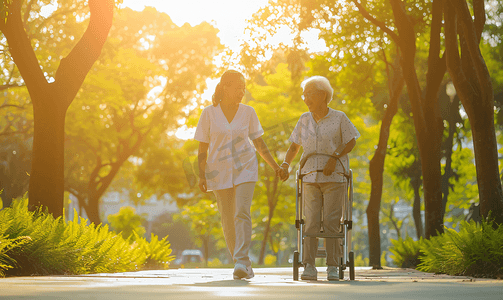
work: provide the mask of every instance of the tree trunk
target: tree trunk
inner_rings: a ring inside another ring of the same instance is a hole
[[[265,252],[267,245],[267,241],[270,234],[270,226],[273,213],[270,209],[269,214],[269,216],[267,221],[265,230],[264,231],[264,237],[261,244],[261,248],[259,258],[258,264],[261,265],[265,264],[264,263],[265,256]]]
[[[449,128],[448,129],[448,136],[444,144],[444,149],[445,153],[444,156],[446,159],[444,175],[442,177],[442,188],[443,198],[442,202],[443,212],[445,215],[449,195],[451,187],[452,186],[449,181],[454,174],[452,167],[452,159],[454,140],[454,136],[456,132],[456,124],[460,118],[459,111],[459,97],[454,96],[453,100],[448,102],[447,107],[447,115],[446,117]]]
[[[442,8],[441,3],[433,2],[432,20],[428,66],[426,94],[426,98],[423,98],[415,68],[416,34],[411,18],[406,14],[404,3],[398,0],[390,0],[399,34],[398,44],[402,52],[403,58],[401,62],[413,115],[414,123],[422,166],[426,219],[426,238],[443,232],[442,198],[441,187],[441,140],[443,129],[438,102],[438,92],[441,81],[445,73],[445,61],[439,58]]]
[[[369,171],[371,182],[371,190],[369,202],[366,212],[368,225],[369,251],[369,265],[376,269],[382,269],[380,260],[381,248],[379,218],[380,206],[382,196],[384,164],[386,155],[391,123],[397,111],[399,97],[402,91],[404,84],[404,80],[401,71],[392,78],[388,69],[388,80],[393,83],[389,85],[389,92],[390,96],[389,105],[386,110],[381,125],[378,145],[375,153],[369,164]],[[399,65],[394,69],[399,70]]]
[[[14,0],[9,7],[9,14],[6,22],[0,22],[0,29],[6,38],[9,46],[9,51],[25,82],[33,104],[34,116],[34,138],[32,168],[30,175],[29,200],[30,205],[43,205],[55,216],[62,216],[64,204],[64,124],[66,111],[80,88],[88,72],[99,56],[112,24],[114,0],[89,0],[89,6],[91,13],[89,25],[85,33],[67,57],[63,58],[56,72],[54,83],[48,83],[40,67],[29,38],[24,29],[22,8],[24,0]]]
[[[503,223],[503,193],[499,176],[497,146],[494,124],[494,98],[491,79],[480,50],[479,45],[483,28],[485,23],[485,9],[483,0],[473,1],[474,20],[465,0],[451,0],[444,2],[445,8],[445,30],[447,63],[448,69],[453,81],[457,94],[467,113],[472,129],[476,169],[479,192],[480,210],[482,216],[487,218],[491,214],[497,224]]]
[[[268,204],[269,210],[268,218],[264,232],[264,236],[261,246],[259,260],[258,264],[263,265],[265,256],[265,251],[270,233],[270,228],[273,216],[274,216],[274,211],[277,204],[277,197],[279,178],[276,176],[274,176],[272,181],[268,179],[265,183],[267,191]],[[266,169],[266,176],[270,179],[269,173],[269,169]]]
[[[416,231],[417,238],[419,239],[424,236],[423,224],[421,214],[421,202],[420,193],[421,181],[420,174],[417,175],[419,176],[414,176],[411,180],[411,184],[414,191],[414,195],[413,208],[412,212]]]
[[[29,203],[31,207],[43,205],[52,213],[56,216],[62,215],[64,202],[63,200],[64,194],[64,128],[66,108],[62,107],[49,96],[38,99],[32,97],[34,105],[33,109],[34,113],[34,131],[32,165],[30,176],[29,195]],[[47,105],[35,105],[35,103],[47,103]]]

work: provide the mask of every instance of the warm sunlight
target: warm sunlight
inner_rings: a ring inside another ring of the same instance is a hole
[[[215,26],[220,30],[219,37],[222,43],[228,47],[235,49],[239,46],[239,41],[242,37],[245,26],[245,21],[255,12],[261,7],[267,4],[268,0],[258,0],[250,1],[242,0],[238,1],[234,0],[216,0],[212,1],[202,0],[173,1],[159,0],[147,0],[143,1],[125,0],[122,4],[140,12],[146,6],[153,6],[159,11],[163,12],[169,15],[172,20],[176,25],[181,26],[186,22],[193,26],[205,21]]]
[[[147,6],[153,6],[159,11],[163,12],[169,15],[173,22],[179,27],[188,22],[192,27],[205,21],[216,27],[219,31],[218,36],[223,44],[231,50],[238,52],[241,41],[249,39],[245,34],[246,20],[251,18],[253,14],[268,3],[268,0],[256,0],[252,1],[240,0],[216,0],[212,1],[202,0],[173,1],[157,0],[133,1],[135,0],[124,0],[123,5],[138,11],[142,10]],[[309,49],[314,52],[324,51],[326,48],[324,41],[318,39],[318,31],[309,31],[302,35]],[[274,37],[271,43],[276,44],[282,43],[287,45],[292,44],[293,37],[288,30],[280,30]],[[207,85],[208,87],[202,95],[202,99],[210,100],[218,79],[207,79]],[[193,139],[194,129],[187,130],[186,126],[181,126],[174,135],[181,139]],[[214,62],[219,66],[219,60],[222,57],[217,57]]]

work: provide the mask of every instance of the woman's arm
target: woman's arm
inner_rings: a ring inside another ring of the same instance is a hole
[[[203,192],[207,192],[207,187],[205,175],[205,170],[207,159],[207,153],[209,145],[209,143],[199,142],[198,155],[199,176],[199,186],[201,191]]]
[[[356,144],[356,140],[353,138],[345,145],[341,153],[340,151],[340,156],[343,156],[347,154],[352,151]]]
[[[270,152],[267,146],[263,140],[262,137],[260,137],[253,140],[253,143],[255,147],[261,156],[276,173],[280,168],[279,166],[270,153]]]
[[[333,154],[333,156],[336,156],[341,157],[347,154],[352,151],[356,144],[356,140],[354,138],[347,143],[347,144],[339,146]],[[327,163],[322,173],[326,176],[330,176],[335,170],[337,160],[333,158],[330,158]]]
[[[299,151],[301,146],[298,144],[292,142],[292,143],[288,149],[285,157],[284,162],[286,162],[289,166],[294,159]]]
[[[289,177],[289,167],[291,163],[294,159],[299,151],[301,146],[300,145],[293,142],[292,143],[288,149],[283,162],[281,165],[281,171],[280,177],[282,181],[286,181]]]

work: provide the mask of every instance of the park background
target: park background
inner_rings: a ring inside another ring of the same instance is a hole
[[[393,240],[434,236],[445,227],[456,230],[469,213],[469,207],[480,202],[477,172],[474,151],[472,125],[455,87],[456,73],[452,75],[445,58],[447,42],[438,40],[438,60],[432,64],[436,9],[433,1],[404,1],[398,9],[395,2],[367,1],[364,6],[358,1],[285,1],[186,1],[182,4],[171,1],[117,1],[112,25],[107,39],[66,113],[64,137],[64,203],[66,219],[71,220],[76,212],[95,224],[106,223],[127,237],[132,230],[149,240],[152,233],[162,238],[167,236],[175,255],[186,249],[200,248],[214,265],[229,262],[214,196],[200,192],[197,185],[197,142],[191,139],[202,108],[211,104],[211,95],[221,73],[230,68],[240,70],[247,77],[247,90],[243,103],[254,107],[265,131],[264,139],[274,157],[281,162],[288,146],[287,140],[300,115],[307,110],[300,97],[302,80],[315,74],[328,77],[336,91],[330,107],[345,112],[362,135],[349,158],[355,184],[353,242],[357,265],[380,266],[393,263],[389,250]],[[23,197],[30,188],[34,126],[33,104],[24,79],[15,63],[6,37],[2,34],[0,41],[2,64],[0,104],[0,185],[3,207],[10,206],[13,199]],[[287,265],[296,246],[294,176],[282,184],[259,156],[259,180],[252,205],[253,239],[251,254],[257,265]],[[22,1],[24,27],[47,83],[54,83],[61,59],[68,55],[87,29],[90,15],[87,1],[51,1]],[[489,114],[475,114],[492,122],[485,130],[495,135],[496,149],[500,154],[503,98],[501,1],[483,1],[485,17],[479,47],[490,77],[492,106]],[[412,47],[405,45],[407,35],[401,31],[400,8],[412,27]],[[441,196],[429,196],[429,217],[425,203],[424,182],[435,185]],[[468,8],[473,12],[481,9],[469,2]],[[446,37],[445,27],[441,26],[438,36]],[[437,158],[438,168],[430,163],[432,156]],[[372,185],[382,181],[382,191]],[[295,170],[300,153],[290,169]],[[429,158],[428,164],[422,164],[421,158]],[[411,83],[417,91],[411,94]]]

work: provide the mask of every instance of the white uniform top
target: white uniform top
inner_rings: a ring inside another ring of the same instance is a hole
[[[209,152],[205,171],[208,190],[217,190],[231,188],[236,185],[246,182],[254,182],[258,181],[258,164],[255,149],[250,141],[260,137],[264,133],[255,111],[251,106],[240,104],[236,113],[230,124],[227,120],[219,104],[217,107],[212,105],[204,108],[198,123],[195,135],[195,140],[202,142],[209,143]]]
[[[322,153],[332,155],[340,145],[345,145],[352,139],[356,139],[360,137],[360,133],[343,112],[328,108],[329,110],[326,116],[316,122],[313,117],[311,112],[307,112],[302,114],[288,141],[298,144],[303,147],[303,153],[301,159],[311,153]],[[335,170],[330,176],[326,176],[321,172],[311,173],[303,178],[303,182],[344,182],[344,177],[336,172],[343,172],[343,168],[338,161]],[[306,162],[301,173],[306,173],[316,170],[323,170],[330,157],[324,156],[312,156]],[[349,160],[347,154],[339,158],[348,171],[349,169]]]

